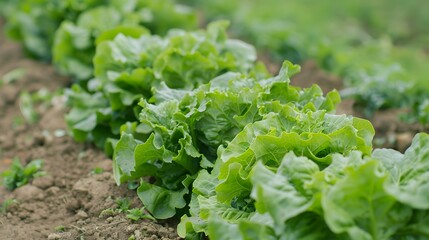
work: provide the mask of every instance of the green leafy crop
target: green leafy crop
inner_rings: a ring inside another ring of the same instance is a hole
[[[188,30],[197,28],[196,14],[190,9],[180,5],[175,4],[169,0],[156,1],[152,0],[129,0],[125,1],[111,0],[108,4],[104,4],[87,10],[80,14],[76,20],[69,20],[63,21],[56,32],[53,47],[53,62],[60,71],[78,80],[87,80],[93,77],[93,69],[92,60],[95,54],[95,46],[106,40],[112,40],[118,34],[137,38],[144,34],[151,33],[165,35],[170,28],[179,28]]]
[[[265,148],[260,155],[258,143],[240,155],[234,155],[223,161],[222,156],[229,152],[225,150],[211,174],[206,171],[201,171],[194,183],[190,217],[183,217],[179,229],[179,234],[190,239],[200,239],[204,234],[216,239],[425,239],[429,237],[428,227],[429,191],[427,182],[429,135],[420,134],[415,137],[412,145],[404,154],[388,149],[375,150],[370,156],[359,151],[353,150],[347,153],[333,153],[329,155],[330,161],[327,165],[305,152],[281,150],[278,146],[275,151]],[[265,145],[272,146],[267,139]]]
[[[142,180],[137,191],[140,198],[149,211],[157,218],[168,218],[174,216],[177,210],[186,207],[190,187],[200,169],[212,169],[220,151],[238,148],[247,144],[240,142],[235,145],[236,140],[253,134],[246,132],[254,122],[266,126],[252,133],[271,133],[274,138],[278,129],[277,135],[281,135],[282,128],[294,129],[298,132],[313,128],[312,123],[319,123],[314,131],[328,131],[332,135],[315,134],[314,155],[318,160],[328,162],[330,158],[323,155],[334,146],[344,151],[355,148],[368,152],[372,132],[371,127],[367,122],[342,116],[337,118],[326,113],[332,111],[339,100],[337,92],[331,92],[324,98],[321,89],[316,86],[308,89],[300,89],[289,85],[289,76],[299,71],[299,67],[286,61],[278,76],[259,80],[245,74],[230,72],[220,76],[192,91],[170,89],[165,85],[153,93],[154,105],[143,100],[139,103],[142,108],[140,115],[140,123],[122,126],[123,133],[114,150],[114,175],[118,184],[131,180],[150,177],[150,182]],[[295,143],[298,152],[311,148],[306,145],[298,145],[309,141],[313,136],[308,135]],[[342,135],[350,135],[349,146],[336,144]],[[324,119],[333,119],[325,126],[320,125]]]
[[[106,209],[99,216],[104,217],[125,213],[129,219],[166,219],[181,215],[178,234],[187,239],[281,239],[408,240],[429,239],[429,161],[429,134],[416,135],[411,147],[403,154],[389,149],[372,150],[374,129],[369,121],[355,117],[335,114],[335,107],[340,101],[340,94],[335,90],[324,95],[320,87],[301,88],[290,85],[290,77],[301,70],[299,66],[285,60],[277,77],[269,75],[264,65],[256,62],[256,50],[252,45],[228,38],[226,21],[213,22],[204,30],[186,31],[196,27],[196,12],[167,0],[84,0],[78,1],[23,0],[0,3],[2,13],[8,20],[8,31],[11,36],[23,42],[27,50],[35,56],[47,59],[53,58],[60,71],[82,81],[72,86],[66,93],[71,109],[65,119],[75,140],[93,142],[112,156],[114,178],[117,184],[128,184],[130,189],[135,189],[144,207],[130,209],[129,199],[117,199],[117,209]],[[307,29],[292,23],[261,21],[261,16],[268,16],[303,11],[302,7],[292,4],[287,8],[275,8],[262,1],[261,10],[252,16],[250,8],[241,8],[243,20],[256,24],[242,29],[243,36],[257,37],[258,46],[268,47],[272,44],[280,57],[286,54],[296,61],[315,56],[321,65],[343,75],[350,85],[342,94],[353,96],[362,103],[370,104],[369,110],[403,104],[397,93],[412,92],[424,97],[424,92],[410,90],[412,85],[402,80],[408,75],[389,58],[390,45],[384,41],[372,40],[354,24],[346,31],[337,23],[332,25],[335,33],[345,35],[336,42],[329,42],[320,26],[331,25],[327,20],[318,22],[317,30],[307,35],[299,33]],[[36,160],[23,167],[16,159],[11,168],[1,174],[5,186],[12,190],[41,174],[42,160]],[[408,98],[420,112],[419,120],[427,123],[428,102]],[[373,34],[385,24],[364,16]],[[240,5],[232,1],[222,9],[231,15]],[[319,2],[325,11],[320,11],[325,17],[333,12],[330,4]],[[22,109],[31,108],[30,96],[23,94]],[[379,53],[379,68],[367,60],[369,56]],[[301,23],[311,23],[312,13],[300,17]],[[415,56],[407,51],[391,51],[399,56]],[[400,39],[408,34],[393,31],[394,39]],[[349,51],[351,42],[356,44],[358,50]],[[32,113],[25,109],[25,116],[31,120]],[[337,54],[333,46],[345,51]],[[342,10],[334,13],[342,17]],[[348,3],[339,3],[345,9]],[[312,30],[314,24],[305,24]],[[16,14],[7,13],[13,8]]]
[[[187,8],[168,0],[157,1],[151,0],[70,0],[59,1],[55,0],[21,0],[17,1],[8,1],[3,3],[5,11],[0,13],[7,19],[7,34],[15,40],[22,42],[29,54],[37,58],[48,60],[52,58],[52,49],[54,53],[54,59],[61,70],[76,77],[87,77],[89,66],[82,66],[91,63],[91,51],[94,51],[94,40],[103,32],[116,26],[131,27],[138,30],[138,25],[142,24],[152,31],[162,34],[171,28],[178,27],[187,29],[196,27],[196,15]],[[115,31],[105,32],[104,37],[113,36]],[[128,32],[132,30],[121,28],[115,32]],[[84,71],[80,73],[74,67]],[[72,52],[73,49],[79,52]]]
[[[53,43],[54,35],[61,22],[66,19],[75,19],[77,15],[87,8],[103,2],[102,0],[96,1],[91,0],[79,1],[80,4],[72,3],[77,1],[66,0],[64,1],[48,0],[22,0],[6,5],[10,8],[4,14],[7,20],[6,30],[9,36],[10,37],[15,40],[21,42],[29,54],[35,57],[46,60],[51,59],[51,47]]]
[[[39,160],[34,160],[24,166],[20,163],[19,159],[15,159],[9,169],[5,171],[0,175],[3,179],[2,181],[5,187],[9,189],[9,190],[13,190],[22,186],[28,183],[32,179],[36,177],[44,175],[44,172],[42,171],[43,161],[38,159]]]
[[[93,140],[102,148],[107,137],[119,136],[120,126],[128,121],[132,122],[137,120],[142,106],[136,105],[142,97],[151,103],[154,91],[165,87],[173,89],[191,90],[226,72],[231,71],[249,72],[252,68],[256,59],[256,52],[253,47],[241,41],[228,39],[226,33],[227,22],[217,22],[208,26],[207,31],[188,32],[181,30],[172,30],[163,38],[156,35],[144,34],[138,38],[118,34],[113,40],[101,42],[97,47],[97,52],[94,58],[95,74],[95,79],[89,82],[89,92],[75,84],[69,94],[69,102],[73,107],[66,119],[75,139],[79,141]]]

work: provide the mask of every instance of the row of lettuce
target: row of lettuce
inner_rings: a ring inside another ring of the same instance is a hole
[[[72,136],[79,141],[93,142],[112,156],[116,183],[136,187],[137,194],[149,212],[157,219],[182,217],[178,229],[179,236],[190,239],[284,239],[429,239],[429,189],[427,180],[429,169],[429,134],[418,134],[405,154],[388,149],[372,151],[374,129],[368,120],[342,115],[335,115],[335,107],[340,101],[339,92],[333,91],[324,96],[319,87],[301,88],[290,85],[290,77],[299,71],[299,67],[285,60],[278,76],[270,76],[264,65],[256,61],[256,51],[253,46],[239,40],[231,39],[226,35],[227,22],[222,21],[209,24],[205,30],[197,30],[196,11],[167,0],[56,1],[52,0],[23,0],[8,2],[3,8],[11,35],[22,41],[27,50],[35,56],[52,60],[59,70],[75,79],[76,83],[66,92],[72,110],[65,116]]]
[[[218,0],[199,1],[191,0],[182,0],[203,9],[206,16],[210,19],[226,18],[231,19],[233,23],[231,32],[237,37],[246,39],[276,59],[289,59],[298,63],[310,59],[316,60],[319,66],[340,76],[345,82],[346,89],[341,93],[342,97],[353,98],[359,104],[364,106],[368,117],[377,109],[406,107],[412,109],[413,113],[408,116],[409,120],[418,121],[424,125],[429,123],[429,102],[425,97],[429,92],[429,72],[425,69],[429,59],[427,44],[429,40],[429,18],[420,0],[411,0],[406,2],[398,0],[384,0],[365,2],[357,0],[341,1],[329,0],[325,1],[309,0],[302,1],[292,0],[270,0],[266,1],[254,0],[240,0],[236,1]]]

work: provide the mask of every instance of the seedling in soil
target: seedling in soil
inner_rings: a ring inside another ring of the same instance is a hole
[[[22,186],[28,183],[32,179],[39,176],[43,176],[45,174],[42,170],[43,160],[38,159],[32,161],[25,166],[21,164],[18,158],[15,158],[12,164],[9,169],[0,174],[3,179],[2,181],[6,188],[10,190],[13,190]]]
[[[127,212],[129,209],[131,204],[129,199],[125,198],[120,198],[115,201],[117,205],[117,211],[121,213],[122,212]]]
[[[147,213],[145,207],[138,208],[134,208],[130,209],[131,204],[129,199],[127,198],[120,198],[115,201],[117,205],[117,209],[113,209],[109,208],[104,210],[100,213],[99,218],[105,218],[111,216],[113,216],[119,213],[126,213],[126,217],[134,221],[136,221],[140,219],[148,219],[153,221],[157,221],[154,217]]]
[[[65,230],[65,226],[60,225],[54,228],[54,230],[58,232],[64,232]]]
[[[114,216],[118,214],[118,211],[115,209],[109,208],[104,210],[99,214],[99,218],[106,218]]]
[[[99,218],[106,218],[108,217],[117,215],[119,213],[123,213],[127,212],[131,204],[129,199],[125,198],[118,198],[120,199],[116,199],[115,202],[117,205],[116,209],[109,208],[104,210],[100,213]]]
[[[12,205],[17,203],[17,200],[13,199],[6,199],[0,206],[0,214],[3,214],[7,212],[8,207]]]
[[[125,216],[128,218],[134,221],[136,221],[142,219],[148,219],[154,221],[156,221],[157,220],[145,211],[145,207],[141,207],[143,208],[134,208],[127,211],[129,213]]]
[[[98,168],[94,168],[91,172],[91,174],[102,174],[104,171],[104,169],[97,167]]]

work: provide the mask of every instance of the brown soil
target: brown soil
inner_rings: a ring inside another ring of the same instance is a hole
[[[111,170],[111,160],[106,158],[104,154],[92,146],[76,143],[68,136],[63,134],[66,129],[63,117],[65,111],[64,100],[60,97],[53,98],[50,104],[41,105],[36,107],[36,111],[41,115],[40,119],[36,124],[30,125],[24,122],[19,107],[19,94],[24,91],[33,92],[44,88],[52,92],[69,84],[69,80],[58,75],[50,65],[26,59],[19,45],[6,41],[4,35],[0,35],[0,77],[14,69],[20,68],[25,69],[25,75],[11,83],[0,85],[0,172],[4,171],[11,163],[13,158],[18,157],[23,164],[35,159],[44,159],[43,170],[47,175],[35,179],[30,183],[11,192],[2,186],[0,188],[0,204],[7,199],[16,199],[18,203],[10,206],[5,214],[0,215],[0,240],[13,239],[19,240],[36,239],[126,239],[133,235],[137,239],[178,239],[174,224],[170,223],[155,223],[149,220],[143,220],[133,221],[125,217],[125,213],[116,213],[99,217],[102,211],[109,208],[117,208],[116,199],[127,198],[131,200],[133,207],[141,207],[141,203],[134,192],[123,186],[117,187],[112,177]],[[90,173],[96,168],[102,168],[104,172],[100,174]]]

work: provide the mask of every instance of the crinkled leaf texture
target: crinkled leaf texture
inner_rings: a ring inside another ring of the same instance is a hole
[[[114,28],[109,32],[99,36],[95,55],[93,60],[95,77],[88,82],[88,91],[86,95],[95,95],[108,101],[105,109],[99,109],[95,107],[72,109],[71,111],[77,113],[81,112],[92,116],[87,127],[83,129],[79,124],[80,120],[72,121],[77,118],[69,117],[68,125],[72,133],[79,132],[79,134],[72,134],[75,138],[93,141],[92,136],[96,134],[95,130],[101,128],[111,135],[119,137],[120,127],[124,123],[137,121],[141,107],[137,104],[142,97],[151,103],[157,103],[168,97],[172,100],[183,97],[184,93],[192,90],[229,71],[237,71],[247,75],[254,65],[256,57],[256,51],[252,46],[237,40],[231,40],[226,37],[227,22],[216,22],[209,25],[206,31],[189,32],[182,30],[172,30],[164,37],[149,34],[143,29],[132,31],[128,28]],[[89,45],[79,37],[80,41],[70,44],[65,43],[60,46],[71,48],[82,45],[86,49]],[[85,51],[76,51],[68,49],[71,54],[86,54]],[[99,112],[105,113],[102,118],[98,118],[94,121],[94,116]],[[85,74],[90,71],[80,69],[77,74]],[[256,74],[267,75],[262,68]],[[99,146],[103,146],[106,138],[101,138]],[[170,92],[176,92],[177,98],[171,97]],[[243,111],[244,106],[239,106],[239,110]],[[83,94],[83,87],[78,93]],[[110,130],[104,126],[111,126]],[[67,34],[60,31],[58,34]],[[70,28],[76,30],[75,26]],[[74,41],[79,39],[68,39]],[[64,62],[66,68],[68,63]],[[95,14],[97,9],[93,9]],[[72,102],[72,106],[76,105]]]
[[[429,210],[429,134],[421,133],[414,138],[411,146],[406,151],[402,158],[397,162],[396,166],[399,176],[386,186],[386,190],[388,191],[400,201],[415,208],[425,210]]]
[[[324,116],[327,111],[331,111],[337,102],[335,94],[325,97],[321,94],[321,90],[317,88],[305,89],[294,88],[289,86],[289,71],[294,72],[298,68],[286,61],[283,68],[278,77],[259,80],[254,78],[252,74],[247,75],[230,72],[220,76],[194,90],[171,89],[167,84],[163,84],[153,92],[152,104],[145,100],[141,101],[140,123],[124,131],[121,138],[116,144],[114,159],[115,178],[118,184],[143,177],[151,177],[151,183],[158,193],[169,191],[173,193],[187,188],[180,182],[188,176],[195,176],[200,169],[211,169],[222,148],[229,147],[237,136],[249,124],[262,121],[267,118],[266,122],[274,121],[277,125],[288,124],[291,128],[297,121],[291,119],[289,124],[286,119],[283,123],[275,122],[278,111],[284,111],[290,114],[299,114],[301,110],[311,115],[312,109],[320,108],[325,110],[316,110],[313,122]],[[231,179],[223,185],[232,184],[223,191],[218,191],[218,198],[232,198],[236,197],[235,202],[239,208],[245,209],[252,206],[251,202],[246,203],[236,194],[228,191],[232,189],[241,193],[248,193],[251,188],[250,180],[239,176],[241,164],[233,169],[231,164]],[[208,197],[194,199],[207,205],[218,204],[217,199]],[[153,212],[159,212],[157,208],[162,206],[151,203],[156,198],[145,198],[144,203],[156,207],[147,209]],[[231,216],[235,215],[240,216],[246,212],[233,210],[223,214]],[[345,118],[343,123],[335,123],[339,125],[353,124],[352,119]],[[139,195],[143,197],[150,188],[145,187],[140,189]],[[229,209],[229,205],[219,201],[219,209]],[[281,101],[272,102],[277,96],[281,96]],[[337,127],[329,126],[329,131],[335,131]],[[231,196],[220,196],[227,193]],[[159,217],[169,216],[160,214]],[[302,142],[298,141],[295,146]],[[306,118],[305,113],[302,118]]]
[[[54,64],[61,72],[70,76],[79,81],[84,80],[89,80],[93,75],[93,66],[92,61],[96,51],[96,45],[99,45],[102,41],[112,40],[119,34],[131,37],[136,38],[149,33],[149,28],[152,33],[164,35],[167,29],[173,28],[190,29],[197,29],[195,12],[183,7],[180,8],[170,0],[160,0],[156,1],[150,0],[139,1],[129,0],[122,1],[116,0],[112,0],[104,4],[87,10],[74,19],[68,19],[62,22],[55,34],[52,51]],[[168,20],[165,16],[169,16]]]
[[[218,193],[223,180],[218,177],[222,175],[222,166],[226,162],[218,161],[212,173],[201,172],[195,181],[191,209],[191,217],[183,217],[180,227],[185,225],[186,229],[182,228],[181,236],[204,234],[212,238],[229,239],[243,239],[250,234],[261,237],[280,239],[429,239],[428,211],[423,206],[428,202],[424,193],[426,181],[419,180],[426,171],[426,155],[425,150],[429,147],[427,134],[417,134],[411,147],[403,154],[387,149],[376,150],[371,156],[355,150],[341,154],[332,154],[330,163],[326,166],[308,156],[300,156],[291,151],[278,160],[278,165],[267,164],[252,157],[253,151],[246,150],[242,155],[230,157],[232,159],[243,158],[247,164],[254,162],[250,170],[229,171],[241,178],[234,183],[250,179],[252,185],[250,199],[243,195],[239,195],[234,188],[231,192],[232,201],[225,201]],[[224,214],[233,211],[247,213],[238,219],[235,215]],[[205,199],[211,199],[212,204],[207,204]],[[242,226],[258,226],[249,229]],[[413,184],[407,185],[411,179]],[[232,188],[237,186],[231,183]],[[219,228],[226,229],[222,232]],[[249,175],[243,174],[249,171]]]
[[[328,114],[325,110],[318,110],[312,101],[307,101],[302,99],[306,92],[288,86],[287,81],[279,81],[280,77],[263,81],[268,87],[257,97],[258,114],[261,120],[248,123],[228,144],[218,149],[218,158],[211,173],[201,172],[194,183],[193,196],[191,202],[191,216],[182,218],[182,222],[179,228],[181,236],[199,236],[199,234],[228,234],[209,229],[212,220],[216,224],[237,224],[230,230],[236,232],[242,230],[241,234],[266,234],[279,237],[297,236],[310,237],[312,233],[292,230],[287,227],[289,221],[293,224],[301,224],[309,220],[299,219],[298,215],[302,214],[310,216],[309,210],[319,213],[322,209],[319,197],[321,193],[316,186],[306,189],[315,176],[332,163],[334,153],[348,154],[356,149],[370,155],[371,149],[371,141],[375,131],[368,121],[351,117]],[[332,232],[324,222],[323,216],[318,215],[319,222],[324,223],[321,227],[322,231],[313,236],[334,236]],[[275,179],[270,179],[275,168],[280,172]],[[281,92],[280,102],[270,99]],[[294,154],[307,157],[296,158]],[[315,98],[318,94],[314,94],[309,96]],[[290,174],[291,176],[281,176],[281,174]],[[257,231],[261,227],[266,230]],[[327,106],[323,103],[317,106]]]
[[[369,159],[364,161],[358,166],[345,167],[344,178],[340,179],[331,187],[322,192],[322,204],[325,219],[329,227],[336,233],[342,233],[346,232],[351,239],[389,239],[399,229],[406,224],[411,215],[411,209],[398,203],[396,199],[385,191],[384,184],[388,177],[387,172],[382,168],[377,160]]]

